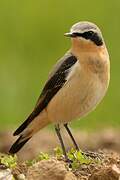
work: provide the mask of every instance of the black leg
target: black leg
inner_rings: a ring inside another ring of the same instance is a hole
[[[66,160],[68,160],[67,154],[65,148],[62,138],[61,134],[60,133],[60,129],[59,125],[60,124],[56,125],[55,126],[56,133],[59,139],[63,152],[64,155]]]
[[[72,140],[73,143],[77,151],[79,151],[79,147],[76,142],[69,128],[68,129],[68,124],[64,124],[64,126]]]

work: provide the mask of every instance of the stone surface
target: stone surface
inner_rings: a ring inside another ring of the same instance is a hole
[[[120,180],[120,170],[114,163],[114,165],[104,168],[100,170],[98,170],[98,172],[93,173],[89,178],[88,180]]]
[[[36,180],[77,180],[77,179],[73,173],[67,170],[67,169],[64,162],[60,161],[62,162],[55,160],[57,159],[51,159],[49,160],[42,160],[42,161],[37,163],[33,166],[29,168],[27,175],[27,179],[31,180],[35,179]]]
[[[8,169],[0,169],[0,180],[13,180],[13,176],[11,170],[7,168]]]

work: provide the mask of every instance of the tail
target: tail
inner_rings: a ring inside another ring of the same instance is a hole
[[[9,151],[10,154],[14,154],[18,152],[30,138],[31,137],[27,138],[28,137],[25,138],[21,135],[12,146]]]
[[[33,135],[41,129],[45,127],[45,126],[49,124],[49,122],[46,111],[44,110],[30,122],[25,129],[23,127],[23,130],[18,134],[20,135],[18,139],[16,141],[12,146],[9,151],[10,154],[14,154],[18,152],[28,141]],[[23,123],[24,124],[27,120]],[[22,127],[22,126],[23,125],[19,126]]]

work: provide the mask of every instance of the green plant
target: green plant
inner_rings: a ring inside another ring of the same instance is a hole
[[[31,166],[36,163],[42,160],[48,160],[50,158],[48,154],[46,153],[40,152],[36,158],[32,160],[27,160],[26,163],[28,166]]]
[[[68,151],[67,155],[70,161],[70,166],[72,169],[73,170],[77,169],[77,167],[78,169],[80,165],[85,164],[87,165],[91,163],[96,163],[100,162],[99,159],[93,158],[89,156],[87,156],[81,151],[76,151],[76,150],[72,148],[72,149]],[[40,152],[38,156],[35,159],[31,160],[27,160],[26,163],[28,166],[31,166],[38,162],[42,160],[48,160],[50,158],[49,154],[41,152]],[[60,159],[64,159],[62,158],[64,157],[62,149],[60,147],[56,147],[54,150],[55,156],[58,160]]]
[[[17,163],[17,157],[15,154],[14,156],[10,155],[1,155],[0,158],[0,162],[6,166],[7,167],[12,169],[16,167]]]
[[[56,147],[54,150],[55,155],[57,158],[58,159],[62,158],[63,156],[63,152],[61,148],[60,147]]]
[[[67,154],[69,159],[71,160],[71,166],[73,170],[78,168],[81,164],[86,164],[87,165],[93,162],[94,160],[91,158],[84,155],[85,154],[81,152],[83,151],[76,151],[76,150],[72,148]]]
[[[77,169],[77,167],[78,169],[80,165],[85,164],[87,165],[91,163],[97,163],[100,161],[97,159],[91,158],[90,156],[86,156],[82,151],[76,151],[73,147],[72,149],[68,151],[67,155],[70,161],[70,165],[73,170]],[[55,153],[55,155],[57,158],[58,159],[59,159],[63,158],[63,152],[61,148],[59,147],[58,147],[54,149]]]
[[[44,160],[48,160],[50,158],[48,154],[46,153],[40,152],[40,153],[37,158],[36,160],[39,161]]]

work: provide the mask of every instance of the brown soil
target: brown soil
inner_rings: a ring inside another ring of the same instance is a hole
[[[70,167],[69,169],[69,164],[64,162],[63,160],[58,160],[55,158],[54,157],[48,160],[43,160],[34,164],[33,166],[26,168],[24,164],[19,166],[18,167],[13,173],[17,178],[19,173],[24,173],[26,178],[26,179],[31,180],[119,180],[120,178],[120,156],[118,153],[107,151],[101,151],[97,153],[100,158],[101,156],[101,159],[99,163],[95,163],[95,162],[88,165],[83,164],[77,169],[73,171]]]
[[[12,172],[15,178],[20,180],[21,176],[25,174],[25,179],[30,180],[120,180],[120,142],[119,138],[120,136],[120,132],[112,129],[108,129],[101,132],[92,133],[82,132],[78,132],[74,133],[77,141],[82,150],[87,150],[96,151],[99,158],[100,156],[100,163],[92,163],[88,165],[83,164],[77,169],[73,171],[69,166],[70,165],[62,160],[58,160],[51,154],[51,159],[38,162],[31,166],[27,166],[23,161],[27,159],[31,159],[35,157],[40,151],[52,153],[54,148],[59,145],[57,138],[52,131],[48,132],[49,131],[42,131],[32,138],[18,154],[20,160],[16,168]],[[5,132],[0,134],[0,151],[5,153],[9,151],[8,150],[15,139],[15,137],[13,137],[11,132]],[[67,149],[73,146],[68,136],[64,138]],[[107,149],[101,152],[97,149]]]

